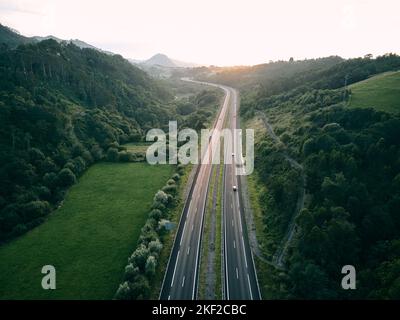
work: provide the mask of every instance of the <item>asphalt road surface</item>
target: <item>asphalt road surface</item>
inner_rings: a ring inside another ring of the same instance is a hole
[[[232,164],[225,164],[224,178],[223,207],[224,243],[224,269],[225,273],[224,290],[224,298],[228,300],[257,300],[261,299],[255,268],[252,253],[249,244],[241,197],[240,176],[236,175],[236,160],[240,155],[236,151],[242,149],[238,147],[239,139],[234,138],[233,143],[235,147],[231,155],[226,151],[225,157],[232,156]],[[232,129],[237,128],[239,123],[237,115],[238,105],[237,91],[229,87],[231,99],[231,109],[227,126]],[[237,189],[235,192],[234,187]]]
[[[176,300],[197,299],[198,272],[200,253],[200,248],[207,192],[211,174],[212,164],[200,164],[198,168],[192,187],[185,204],[167,268],[160,295],[160,299],[167,300]],[[218,116],[214,123],[213,128],[221,130],[228,110],[230,99],[230,92],[222,86],[217,86],[224,90],[226,95]],[[203,159],[209,159],[216,150],[219,137],[217,134],[213,134],[210,140]],[[187,79],[185,81],[192,81]]]
[[[224,102],[212,128],[219,129],[211,135],[207,148],[202,156],[203,162],[199,166],[183,210],[165,275],[159,299],[166,300],[188,300],[197,298],[199,261],[200,257],[200,250],[207,193],[212,169],[211,159],[218,151],[219,132],[223,129],[226,118],[231,128],[236,127],[237,93],[233,88],[215,84],[193,81],[202,84],[218,87],[225,91],[225,97]],[[226,164],[224,178],[224,219],[225,223],[224,230],[225,299],[260,299],[254,265],[245,230],[244,221],[241,216],[239,192],[233,192],[233,185],[237,185],[237,178],[234,174],[234,164]],[[187,81],[193,80],[183,79]]]

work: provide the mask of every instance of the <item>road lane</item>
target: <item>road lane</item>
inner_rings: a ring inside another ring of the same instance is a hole
[[[160,295],[160,299],[176,300],[197,298],[199,261],[205,209],[212,165],[203,163],[198,166],[197,172],[183,210],[165,275]],[[233,163],[224,163],[223,200],[224,258],[224,299],[240,299],[244,300],[261,299],[253,259],[248,240],[247,234],[241,197],[240,179],[235,173],[235,154],[233,158],[229,148],[225,148],[224,158],[232,157]],[[209,159],[218,152],[220,133],[227,119],[227,127],[233,129],[238,127],[237,113],[238,105],[237,91],[229,87],[210,83],[193,81],[201,84],[215,86],[225,91],[225,98],[219,114],[214,123],[213,128],[217,129],[212,135],[205,153],[202,159]],[[239,141],[232,140],[236,150],[240,150],[236,145]],[[233,192],[233,186],[237,186],[238,190]]]
[[[238,147],[240,140],[235,138],[233,139],[234,149],[234,156],[230,155],[226,149],[225,153],[225,157],[232,157],[232,164],[225,164],[224,185],[224,204],[223,208],[224,220],[224,256],[225,278],[225,299],[232,300],[257,300],[261,298],[253,259],[251,250],[249,245],[246,226],[241,198],[240,177],[236,175],[236,158],[240,156],[236,151],[242,149]],[[231,102],[231,111],[227,127],[233,129],[238,128],[239,123],[237,115],[238,105],[237,91],[233,88],[229,88],[232,97]],[[233,191],[234,187],[235,185],[238,191]]]
[[[160,299],[176,300],[185,299],[196,299],[197,295],[198,270],[199,264],[201,240],[208,187],[210,179],[212,164],[200,164],[184,207],[176,236],[164,279],[160,295]],[[205,153],[202,159],[208,159],[217,152],[219,138],[218,131],[222,130],[222,126],[226,117],[230,99],[230,91],[223,86],[199,82],[203,84],[219,87],[225,91],[225,99],[218,116],[214,123],[213,128],[218,129],[212,135]],[[193,81],[187,79],[185,81]]]

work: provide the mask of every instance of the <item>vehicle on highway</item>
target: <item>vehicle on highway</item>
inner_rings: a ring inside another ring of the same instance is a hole
[[[233,191],[237,191],[237,186],[234,185],[233,187]]]

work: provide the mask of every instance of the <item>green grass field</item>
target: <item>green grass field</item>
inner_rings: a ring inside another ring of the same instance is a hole
[[[82,176],[79,182],[71,188],[62,207],[54,212],[47,221],[20,238],[0,247],[0,299],[108,299],[112,298],[121,280],[127,259],[134,249],[141,229],[147,217],[155,192],[162,187],[171,175],[173,168],[169,166],[153,166],[143,163],[101,163],[93,166]],[[41,271],[42,265],[54,265],[57,272],[57,290],[42,290],[41,285],[42,276]]]
[[[349,87],[352,93],[350,103],[350,107],[372,107],[380,111],[384,111],[394,113],[399,113],[400,109],[400,71],[395,72],[388,72],[380,74],[363,81],[350,85]]]

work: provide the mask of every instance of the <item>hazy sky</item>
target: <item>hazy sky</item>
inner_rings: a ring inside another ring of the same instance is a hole
[[[53,35],[65,39],[78,38],[103,49],[119,53],[128,58],[145,59],[156,53],[161,52],[177,59],[193,62],[222,65],[253,64],[292,57],[299,59],[325,56],[338,54],[344,57],[361,56],[368,53],[376,55],[391,52],[400,52],[400,0],[336,0],[332,1],[318,0],[145,0],[106,0],[0,0],[0,22],[20,31],[23,35]]]

